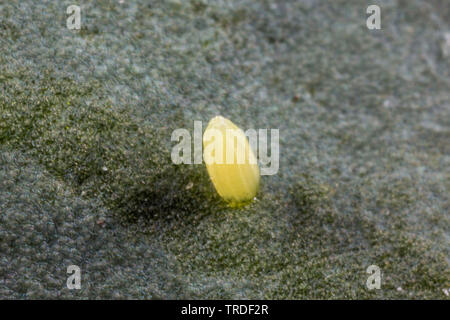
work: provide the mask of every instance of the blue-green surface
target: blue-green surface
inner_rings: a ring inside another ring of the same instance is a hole
[[[81,1],[82,28],[79,32],[66,29],[66,9],[73,1],[0,1],[0,298],[230,298],[325,299],[348,298],[448,298],[444,291],[450,288],[449,254],[450,224],[450,42],[450,3],[446,1],[372,1],[381,6],[382,30],[366,29],[366,1],[173,1]],[[215,193],[203,165],[175,166],[170,162],[171,131],[182,126],[192,131],[194,119],[206,122],[219,113],[243,128],[275,128],[280,130],[280,169],[277,175],[262,177],[262,188],[255,202],[241,209],[229,209]],[[66,289],[67,266],[74,264],[82,268],[82,288],[78,292]],[[374,263],[382,269],[381,290],[366,289],[366,268]]]

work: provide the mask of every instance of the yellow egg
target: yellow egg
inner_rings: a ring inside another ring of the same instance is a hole
[[[247,203],[254,199],[259,189],[260,177],[259,169],[256,158],[243,131],[228,119],[220,116],[215,116],[209,123],[203,135],[203,155],[206,165],[208,173],[215,188],[219,195],[232,206],[239,206]]]

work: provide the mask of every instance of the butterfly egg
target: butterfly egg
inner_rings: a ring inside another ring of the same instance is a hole
[[[260,180],[260,174],[257,159],[254,154],[243,131],[228,119],[220,116],[215,116],[209,123],[203,135],[203,155],[210,178],[216,190],[221,197],[232,206],[238,206],[251,201],[258,192]]]

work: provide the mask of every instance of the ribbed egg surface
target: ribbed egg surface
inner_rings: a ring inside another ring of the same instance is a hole
[[[203,135],[203,155],[206,165],[208,173],[216,190],[220,196],[232,206],[240,206],[254,199],[259,189],[260,175],[257,159],[243,131],[239,128],[231,121],[221,116],[215,116],[209,123]]]

